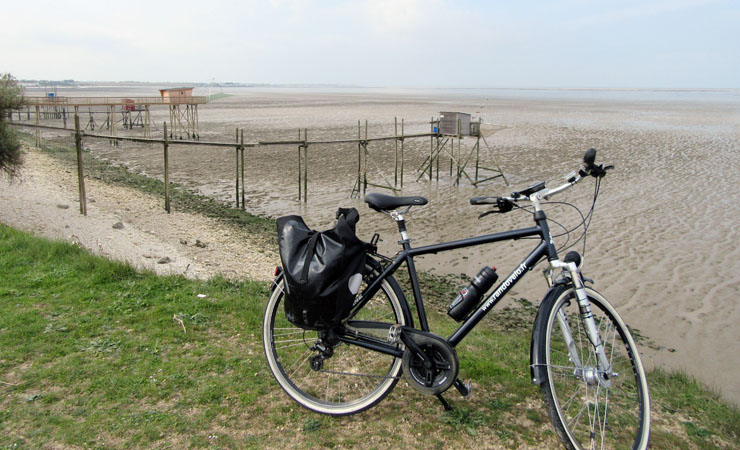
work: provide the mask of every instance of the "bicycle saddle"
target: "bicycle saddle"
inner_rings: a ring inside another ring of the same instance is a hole
[[[369,206],[372,209],[380,212],[392,210],[404,206],[409,206],[416,205],[420,206],[429,203],[426,198],[419,196],[402,196],[398,197],[376,193],[370,193],[365,196],[364,200]]]

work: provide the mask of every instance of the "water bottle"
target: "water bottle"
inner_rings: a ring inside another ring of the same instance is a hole
[[[459,322],[463,320],[468,314],[479,302],[486,291],[488,291],[498,278],[495,268],[488,267],[484,267],[471,281],[469,285],[461,290],[459,295],[453,301],[448,308],[448,314],[454,319]]]

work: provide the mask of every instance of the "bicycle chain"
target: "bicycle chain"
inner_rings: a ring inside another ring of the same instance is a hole
[[[394,377],[377,375],[361,374],[345,372],[336,371],[320,369],[319,372],[331,374],[346,375],[354,376],[359,377],[376,378],[389,379],[401,379],[401,376]]]

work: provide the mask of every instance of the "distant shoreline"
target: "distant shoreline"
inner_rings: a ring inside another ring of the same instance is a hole
[[[489,90],[494,91],[540,91],[633,92],[740,92],[740,87],[709,88],[703,87],[686,87],[682,88],[674,87],[557,87],[537,86],[533,87],[501,86],[496,87],[476,86],[466,87],[452,86],[381,86],[325,83],[327,84],[282,84],[260,83],[222,82],[168,82],[146,81],[95,81],[19,79],[20,83],[27,88],[48,88],[52,87],[63,88],[115,88],[175,86],[210,87],[227,88],[231,87],[244,88],[320,88],[343,89],[387,89],[424,90],[481,91]]]

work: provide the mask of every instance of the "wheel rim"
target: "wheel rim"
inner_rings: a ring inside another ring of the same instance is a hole
[[[592,311],[608,359],[616,376],[606,380],[597,369],[596,355],[580,321],[578,305],[572,290],[564,294],[555,306],[554,311],[562,308],[568,320],[582,366],[585,370],[579,371],[570,359],[555,313],[549,318],[546,361],[549,387],[558,416],[571,441],[584,448],[639,448],[646,445],[645,424],[649,420],[647,387],[644,372],[631,337],[624,330],[623,322],[609,306],[595,297],[590,296]]]
[[[319,371],[310,362],[319,352],[311,348],[318,342],[326,346],[327,342],[319,339],[319,332],[297,328],[286,320],[283,308],[282,284],[280,284],[270,298],[264,331],[264,340],[267,359],[274,376],[283,389],[295,400],[307,408],[323,413],[340,415],[358,412],[371,406],[381,400],[396,383],[401,367],[401,359],[347,344],[334,342],[329,345],[333,351],[332,356],[324,360]],[[384,283],[383,287],[352,320],[369,320],[391,323],[403,323],[403,316],[397,299],[392,300],[385,292],[391,287]]]

